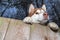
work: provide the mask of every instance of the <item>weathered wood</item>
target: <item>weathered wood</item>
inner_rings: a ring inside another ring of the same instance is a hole
[[[56,32],[54,32],[47,26],[37,24],[33,24],[31,27],[30,40],[60,40],[60,37],[59,32],[54,33]]]
[[[30,25],[28,25],[24,23],[23,22],[18,20],[14,20],[12,19],[10,23],[9,28],[6,35],[4,40],[29,40],[30,29]]]
[[[0,18],[0,40],[3,40],[5,36],[7,29],[9,25],[10,19],[4,18]]]
[[[48,26],[37,24],[33,24],[31,25],[23,23],[21,20],[10,19],[6,18],[0,18],[0,40],[60,40],[60,30],[57,32],[53,32]]]
[[[57,32],[52,31],[47,25],[47,39],[50,40],[60,40],[60,35],[59,31]]]
[[[46,32],[47,34],[46,27],[47,26],[43,26],[39,24],[33,24],[31,27],[31,35],[30,40],[45,40],[45,36],[47,35]]]

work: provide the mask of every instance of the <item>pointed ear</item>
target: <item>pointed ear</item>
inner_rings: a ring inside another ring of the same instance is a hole
[[[45,4],[43,4],[42,9],[44,9],[46,12],[46,8]]]
[[[32,4],[30,4],[29,11],[30,14],[34,9],[34,5]]]

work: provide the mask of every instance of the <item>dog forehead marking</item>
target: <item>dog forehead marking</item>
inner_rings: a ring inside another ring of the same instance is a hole
[[[39,8],[36,12],[40,13],[40,12]]]

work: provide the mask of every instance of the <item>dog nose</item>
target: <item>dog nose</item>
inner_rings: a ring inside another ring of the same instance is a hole
[[[46,20],[48,18],[48,14],[46,13],[43,14],[43,15]]]

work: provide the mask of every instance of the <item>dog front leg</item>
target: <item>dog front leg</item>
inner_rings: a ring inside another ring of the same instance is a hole
[[[57,24],[53,22],[49,22],[51,23],[48,23],[48,27],[49,27],[53,30],[58,30],[59,28]]]
[[[32,23],[32,21],[31,17],[27,17],[23,19],[23,22],[28,23]]]

